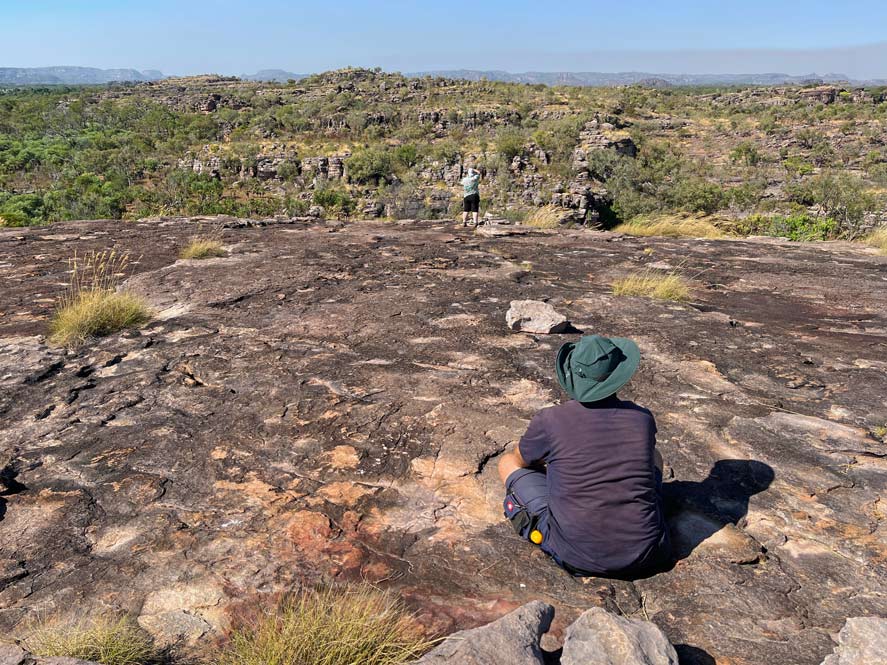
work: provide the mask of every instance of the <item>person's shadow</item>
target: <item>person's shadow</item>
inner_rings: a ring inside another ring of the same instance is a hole
[[[672,535],[673,554],[676,559],[684,559],[701,543],[728,524],[736,525],[747,513],[750,497],[767,490],[775,476],[773,468],[759,460],[718,460],[703,481],[671,481],[663,484],[663,497],[666,516]]]
[[[25,486],[16,480],[17,472],[10,466],[0,469],[0,522],[5,518],[7,501],[4,497],[11,496],[27,489]]]

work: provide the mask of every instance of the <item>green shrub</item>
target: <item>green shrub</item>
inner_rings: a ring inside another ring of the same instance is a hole
[[[461,154],[461,147],[452,140],[446,139],[432,144],[429,150],[429,155],[433,161],[440,161],[449,164],[455,163],[459,158]]]
[[[702,212],[711,214],[726,207],[729,201],[729,195],[723,187],[719,185],[700,178],[690,178],[678,181],[671,192],[671,198],[674,205],[678,208],[691,212]]]
[[[314,204],[322,206],[326,210],[346,217],[353,212],[355,205],[353,200],[348,193],[342,190],[330,188],[320,189],[315,191],[312,198]]]
[[[415,144],[403,144],[395,148],[393,153],[393,157],[395,165],[402,169],[408,169],[416,165],[418,161],[419,153],[418,149]]]
[[[277,172],[278,177],[285,182],[293,182],[300,174],[299,165],[297,161],[286,161],[278,167]]]
[[[857,176],[847,173],[824,172],[799,183],[787,186],[786,193],[791,201],[807,206],[817,206],[822,212],[822,216],[833,220],[837,223],[839,232],[851,235],[856,234],[867,213],[876,210],[879,204],[878,198],[869,189],[865,182]]]
[[[10,209],[0,209],[0,227],[21,227],[29,225],[31,221],[27,215],[21,211]]]
[[[778,215],[772,216],[752,215],[737,223],[735,228],[737,232],[746,235],[764,235],[789,238],[794,241],[809,241],[826,240],[836,237],[839,232],[839,225],[834,219],[814,217],[806,213],[800,213],[794,215],[784,216]]]
[[[369,183],[377,185],[381,182],[389,182],[393,174],[393,165],[390,153],[380,148],[367,148],[356,152],[346,160],[346,167],[348,176],[351,181],[364,184]]]
[[[509,163],[516,156],[523,153],[525,140],[523,136],[519,131],[512,129],[506,129],[501,131],[496,135],[495,146],[496,151],[505,157]]]
[[[730,156],[731,161],[735,163],[741,163],[747,166],[755,166],[761,161],[761,157],[757,147],[752,143],[747,141],[741,143],[731,151]]]
[[[815,167],[811,164],[796,157],[788,158],[783,161],[783,166],[789,175],[801,176],[808,175],[814,171]]]

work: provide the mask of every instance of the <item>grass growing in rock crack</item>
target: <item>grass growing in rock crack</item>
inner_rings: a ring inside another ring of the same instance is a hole
[[[164,662],[163,653],[153,645],[151,637],[146,633],[129,617],[106,617],[71,624],[46,622],[32,628],[22,642],[24,648],[36,655],[46,657],[66,657],[97,662],[106,665],[151,665]]]
[[[879,249],[882,254],[887,254],[887,227],[883,227],[876,230],[866,237],[864,241],[869,245],[878,249]]]
[[[367,665],[397,665],[414,661],[432,644],[423,637],[420,627],[394,596],[367,586],[360,586],[355,588],[306,591],[286,597],[275,605],[258,612],[256,616],[242,620],[212,661],[218,665],[338,665],[348,663]]]
[[[222,227],[219,225],[212,228],[207,232],[203,232],[202,227],[198,227],[197,234],[191,237],[188,244],[179,252],[179,258],[184,259],[202,259],[222,257],[226,255],[221,239]]]
[[[227,255],[220,241],[206,238],[194,238],[180,252],[179,257],[183,259],[200,259],[215,258]]]
[[[648,297],[656,299],[683,302],[691,299],[691,290],[688,280],[676,273],[662,273],[648,268],[640,272],[615,280],[612,284],[612,291],[615,295],[638,296]]]
[[[565,211],[557,206],[551,205],[547,205],[536,209],[529,213],[523,221],[523,224],[537,228],[550,229],[558,228],[564,216]]]
[[[151,318],[147,307],[138,296],[118,289],[121,276],[127,273],[130,262],[128,254],[119,254],[113,250],[100,252],[92,252],[81,258],[76,256],[70,261],[72,272],[68,287],[50,322],[50,342],[57,345],[75,347],[85,343],[89,338],[107,335],[129,327],[138,326]]]
[[[702,215],[678,216],[661,215],[650,217],[638,217],[628,222],[619,225],[612,230],[618,233],[637,236],[693,237],[698,238],[716,238],[723,237],[724,233]]]

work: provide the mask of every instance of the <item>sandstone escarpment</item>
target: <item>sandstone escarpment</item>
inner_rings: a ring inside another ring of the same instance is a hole
[[[92,222],[0,231],[0,467],[0,633],[13,634],[25,619],[43,613],[131,612],[160,641],[201,644],[224,625],[239,602],[303,584],[365,578],[400,591],[433,631],[471,628],[537,598],[556,606],[552,641],[589,606],[653,621],[663,629],[684,663],[817,664],[834,649],[833,638],[849,616],[887,615],[884,426],[887,421],[887,259],[851,244],[643,239],[579,231],[485,237],[431,222],[408,224],[287,221],[260,227],[230,221],[222,237],[231,255],[201,262],[175,260],[196,224],[170,218],[130,223]],[[581,330],[636,338],[645,360],[624,394],[654,411],[666,463],[669,520],[680,558],[671,571],[637,581],[570,578],[513,533],[503,520],[494,460],[523,431],[534,410],[561,399],[551,365],[558,345],[576,335],[535,336],[508,330],[504,317],[512,300],[545,300]],[[73,253],[113,246],[141,257],[127,286],[148,299],[156,315],[145,327],[67,351],[46,346],[44,330]],[[609,281],[652,262],[696,278],[693,301],[680,305],[610,295]]]

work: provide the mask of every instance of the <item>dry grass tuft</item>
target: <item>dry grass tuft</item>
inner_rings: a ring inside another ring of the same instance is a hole
[[[881,227],[874,231],[864,239],[865,243],[880,250],[881,254],[887,254],[887,227]]]
[[[103,617],[88,622],[84,621],[73,624],[45,623],[32,629],[23,642],[23,647],[36,655],[44,657],[65,657],[97,662],[106,665],[149,665],[163,662],[162,653],[154,647],[151,637],[140,628],[130,617],[119,618]]]
[[[690,285],[686,279],[675,273],[669,273],[665,274],[649,269],[617,280],[612,283],[612,290],[615,295],[638,296],[648,297],[661,300],[678,301],[688,301],[691,297]]]
[[[148,308],[140,298],[128,292],[118,290],[120,278],[127,273],[130,261],[128,255],[106,250],[102,252],[91,252],[82,258],[75,256],[70,262],[72,273],[66,293],[60,300],[50,323],[50,342],[57,345],[76,347],[86,342],[89,338],[111,334],[123,329],[140,325],[150,318]]]
[[[180,251],[179,258],[184,259],[199,259],[216,258],[226,256],[221,237],[223,229],[221,225],[217,225],[212,227],[209,231],[204,232],[202,226],[198,226],[197,234],[191,237],[188,244]]]
[[[526,225],[544,229],[551,229],[558,228],[565,213],[563,209],[557,206],[551,205],[547,205],[536,209],[529,213],[522,223]]]
[[[180,252],[179,257],[183,259],[203,259],[221,257],[225,256],[226,253],[221,242],[217,240],[206,238],[194,238]]]
[[[618,233],[640,236],[692,237],[697,238],[719,238],[725,235],[711,220],[702,215],[678,216],[661,215],[648,217],[637,217],[628,222],[619,225],[612,230]]]
[[[333,589],[291,595],[234,630],[225,646],[220,649],[213,662],[219,665],[340,665],[344,664],[379,665],[398,665],[414,661],[432,644],[423,638],[421,628],[392,595],[362,585],[351,590]]]

